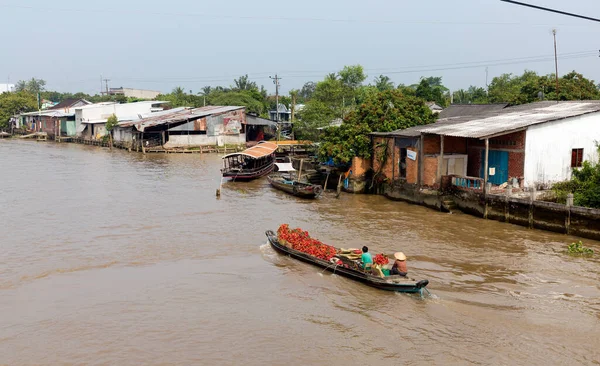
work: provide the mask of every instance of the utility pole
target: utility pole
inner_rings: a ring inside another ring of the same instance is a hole
[[[281,80],[281,77],[280,79],[276,73],[274,78],[270,76],[270,78],[274,80],[273,81],[276,87],[276,120],[278,127],[278,136],[277,141],[281,140],[280,139],[281,129],[279,114],[278,102],[279,98],[279,80]]]
[[[556,82],[556,98],[558,104],[559,98],[559,85],[558,72],[557,53],[556,34],[557,33],[556,29],[553,29],[552,32],[554,40],[554,44],[555,62],[555,68],[556,76],[555,74]]]
[[[109,90],[108,83],[110,80],[111,79],[104,79],[106,86],[106,94],[108,97],[109,93]]]
[[[489,91],[488,78],[488,68],[487,65],[485,69],[486,77],[486,83],[485,81],[486,89],[486,94],[487,96]]]
[[[100,95],[102,96],[104,94],[103,91],[103,77],[101,73],[100,78]]]

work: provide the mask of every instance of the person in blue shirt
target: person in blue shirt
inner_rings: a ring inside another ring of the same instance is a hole
[[[368,252],[368,248],[367,246],[363,246],[362,250],[363,254],[362,254],[361,258],[363,269],[367,269],[371,267],[373,262],[373,261],[371,253]]]

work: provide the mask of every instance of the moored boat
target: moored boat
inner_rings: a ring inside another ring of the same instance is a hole
[[[429,282],[428,280],[417,281],[412,279],[400,276],[392,276],[378,277],[358,267],[347,264],[354,262],[346,260],[343,256],[333,257],[334,261],[328,261],[295,249],[281,242],[275,232],[268,230],[266,235],[271,246],[278,252],[294,258],[317,266],[329,271],[363,283],[378,289],[397,292],[408,293],[418,293],[422,294]],[[337,264],[339,260],[343,261],[342,265]]]
[[[258,178],[267,175],[273,171],[275,159],[275,152],[278,148],[277,144],[266,142],[259,142],[258,144],[247,149],[241,152],[229,154],[223,157],[223,167],[221,170],[223,177],[231,178],[234,180],[241,180],[246,181]]]
[[[297,197],[306,198],[316,198],[320,196],[323,190],[321,186],[306,182],[302,182],[294,175],[295,170],[290,163],[275,163],[275,170],[278,171],[267,176],[267,179],[272,186],[277,189]]]

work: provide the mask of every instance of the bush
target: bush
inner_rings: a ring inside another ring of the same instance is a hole
[[[590,248],[584,246],[582,242],[580,240],[579,242],[575,242],[569,245],[567,250],[568,254],[575,255],[592,255],[594,254],[594,250]]]
[[[574,197],[574,205],[593,208],[600,208],[600,163],[585,161],[581,168],[573,170],[572,176],[571,180],[554,184],[553,189],[557,196],[559,203],[566,203],[566,198],[569,193],[573,193]],[[600,147],[599,152],[600,155]]]

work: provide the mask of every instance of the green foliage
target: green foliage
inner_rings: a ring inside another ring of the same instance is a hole
[[[45,90],[46,81],[42,79],[37,79],[33,78],[27,81],[19,80],[14,89],[18,92],[23,92],[23,91],[36,94]]]
[[[575,255],[592,255],[594,254],[594,250],[590,248],[584,246],[582,242],[578,241],[568,245],[567,252],[568,254]]]
[[[310,81],[305,83],[301,89],[300,88],[299,97],[300,97],[299,102],[305,103],[311,99],[312,99],[314,92],[315,94],[316,87],[316,83]]]
[[[22,92],[8,93],[4,93],[0,94],[0,128],[6,128],[11,117],[18,114],[38,110],[36,97],[32,94],[27,92],[21,91]]]
[[[363,66],[359,65],[354,65],[350,66],[345,66],[338,74],[343,85],[348,88],[353,90],[357,88],[366,80],[367,76],[364,72]]]
[[[552,188],[556,194],[558,201],[564,203],[569,193],[573,193],[574,205],[593,208],[600,208],[600,163],[594,162],[584,161],[581,168],[573,170],[571,180],[554,184]],[[600,147],[598,151],[600,155]]]
[[[325,129],[319,152],[321,159],[325,160],[332,157],[336,163],[348,163],[355,156],[366,158],[371,157],[372,149],[369,134],[373,132],[388,132],[396,130],[434,122],[435,117],[422,99],[412,96],[404,95],[400,90],[388,90],[370,95],[357,108],[346,117],[341,127]]]
[[[106,130],[110,132],[110,130],[111,132],[114,128],[118,123],[118,119],[116,115],[114,114],[112,114],[107,120],[106,126]]]
[[[378,89],[376,90],[383,91],[390,90],[394,89],[394,84],[388,76],[380,75],[374,79],[374,86]]]
[[[258,90],[258,85],[254,82],[250,81],[248,75],[246,74],[234,80],[235,87],[231,88],[235,91],[250,90]]]
[[[470,86],[467,90],[461,89],[458,90],[453,93],[453,103],[458,104],[487,104],[489,101],[486,91],[484,88],[474,86]]]
[[[235,106],[245,106],[247,112],[262,115],[267,112],[264,100],[263,100],[262,96],[258,90],[252,90],[248,91],[244,90],[244,91],[215,92],[210,94],[206,101],[212,105]]]
[[[532,71],[525,71],[523,75],[517,76],[510,74],[504,74],[493,79],[489,87],[489,101],[492,103],[508,103],[512,105],[516,105],[534,102],[540,100],[540,95],[546,100],[560,100],[564,101],[571,100],[592,100],[600,98],[599,90],[592,80],[586,79],[583,75],[573,71],[559,78],[559,85],[558,96],[556,89],[556,80],[554,74],[540,76],[536,73]]]
[[[447,106],[447,99],[445,95],[448,89],[441,84],[441,77],[430,77],[426,78],[422,78],[416,89],[415,93],[417,97],[424,99],[426,101],[431,101],[435,102],[442,107]]]

